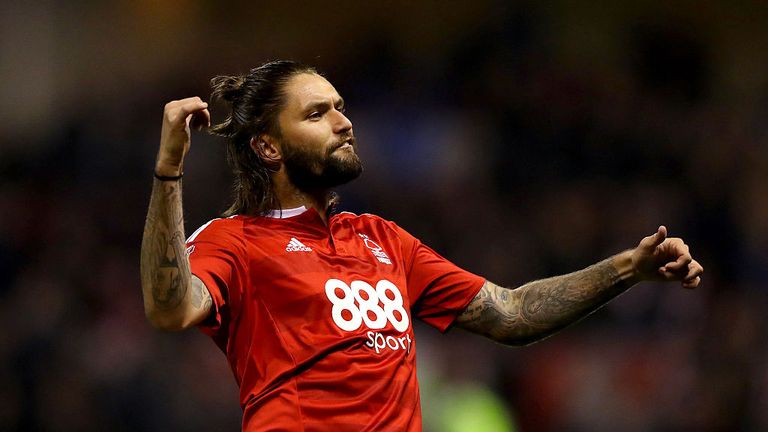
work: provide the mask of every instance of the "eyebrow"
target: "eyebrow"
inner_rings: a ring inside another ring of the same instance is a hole
[[[322,101],[317,101],[309,103],[302,111],[306,112],[317,109],[323,107],[328,107],[329,105],[328,100],[320,100]],[[334,107],[344,107],[345,103],[344,99],[340,96],[335,100]]]

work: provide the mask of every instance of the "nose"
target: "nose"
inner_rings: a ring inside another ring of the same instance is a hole
[[[336,114],[336,118],[334,120],[333,127],[335,133],[344,133],[352,129],[352,122],[340,111],[334,109],[334,114]]]

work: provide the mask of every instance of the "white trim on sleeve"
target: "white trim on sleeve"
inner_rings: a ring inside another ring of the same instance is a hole
[[[213,222],[217,220],[220,220],[222,218],[216,218],[209,221],[201,226],[194,232],[192,234],[186,241],[188,243],[194,241],[197,236],[206,228]]]

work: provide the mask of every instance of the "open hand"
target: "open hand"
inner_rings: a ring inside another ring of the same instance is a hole
[[[665,226],[660,226],[655,234],[642,239],[637,247],[632,253],[632,262],[638,275],[644,280],[667,281],[680,281],[683,287],[692,289],[699,285],[703,268],[691,255],[688,247],[681,238],[667,238],[667,230]]]

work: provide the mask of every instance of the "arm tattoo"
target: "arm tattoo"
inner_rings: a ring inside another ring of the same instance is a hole
[[[193,275],[192,280],[192,305],[197,309],[204,310],[208,310],[212,305],[212,299],[210,294],[208,290],[204,284],[200,279]]]
[[[186,252],[181,195],[181,182],[162,182],[155,179],[143,236],[141,255],[141,277],[145,308],[148,314],[154,311],[167,312],[178,311],[186,297],[191,278],[188,258]]]
[[[499,342],[516,345],[527,344],[548,336],[588,315],[613,298],[628,289],[630,285],[621,278],[611,258],[579,271],[561,276],[531,282],[513,290],[504,288],[487,281],[477,295],[457,319],[457,325],[473,332],[485,335]]]
[[[184,245],[185,245],[185,240],[179,232],[175,232],[168,244],[166,254],[160,256],[159,268],[156,273],[155,283],[152,287],[152,297],[156,305],[159,310],[172,310],[178,307],[186,294],[189,278],[184,278],[185,270],[189,271]],[[169,251],[172,255],[167,255]]]

